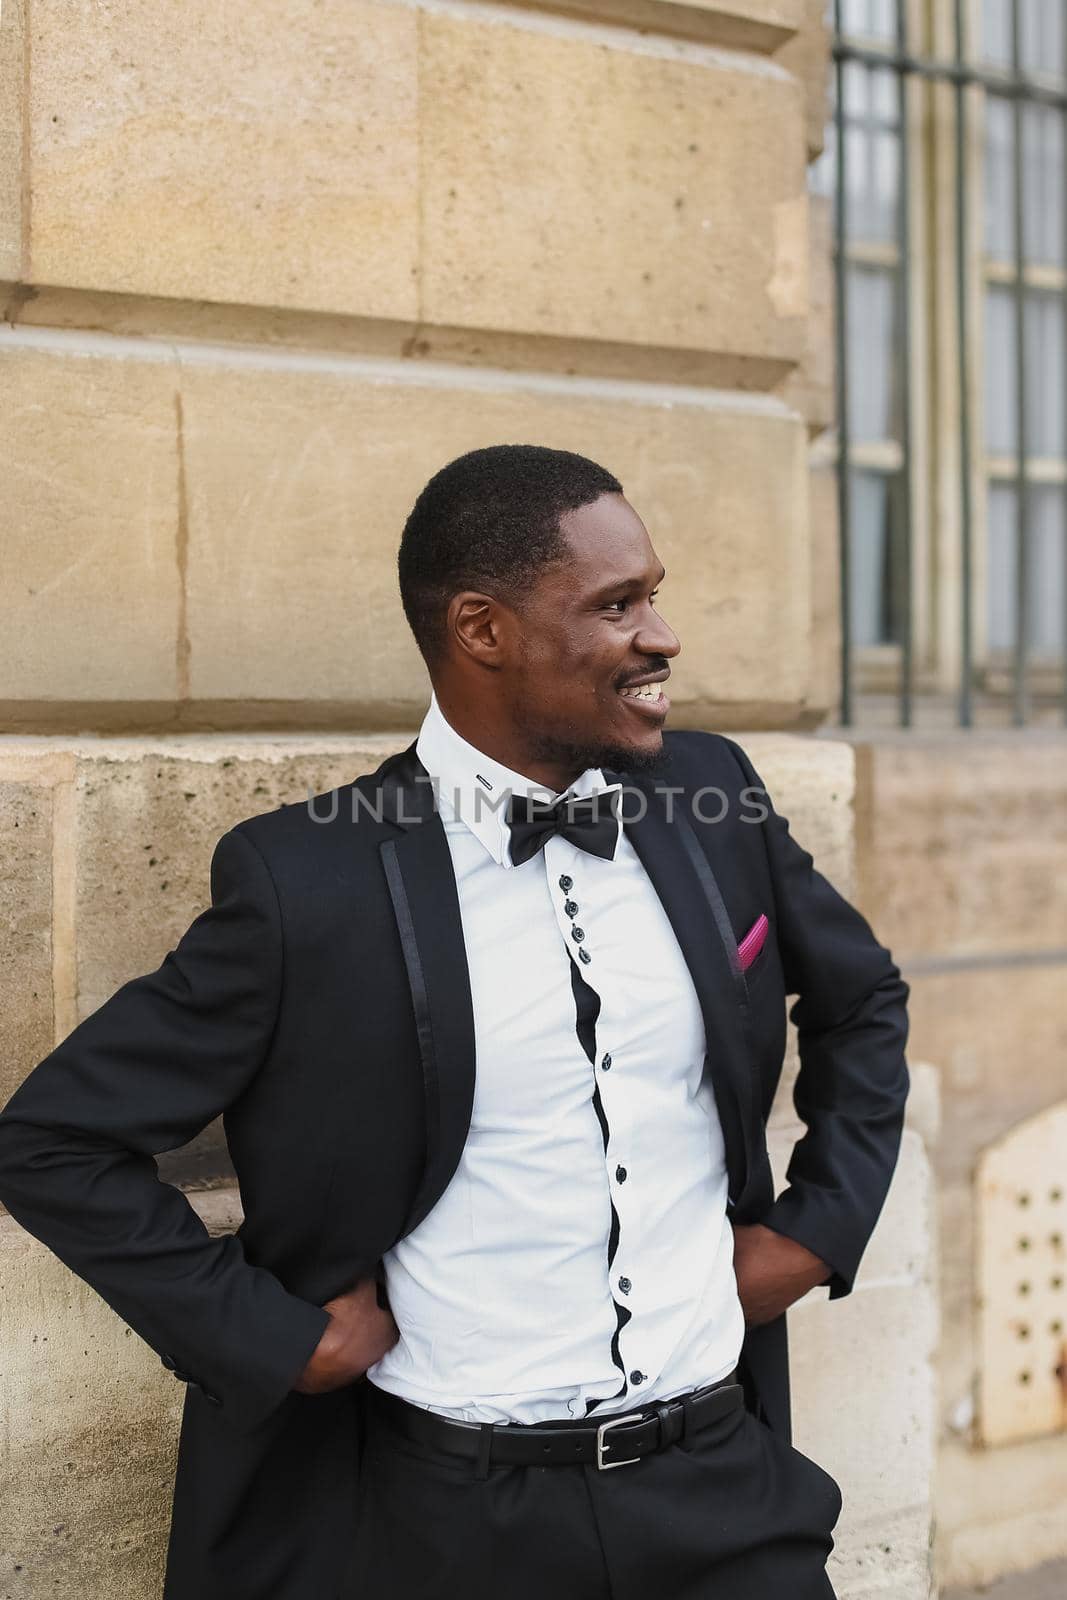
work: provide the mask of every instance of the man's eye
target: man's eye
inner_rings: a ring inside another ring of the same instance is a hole
[[[626,607],[630,602],[626,597],[609,603],[608,609],[614,606],[619,606]],[[658,590],[652,592],[650,596],[650,601],[655,601],[658,595]]]

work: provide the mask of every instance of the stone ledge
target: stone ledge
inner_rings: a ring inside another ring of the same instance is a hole
[[[494,439],[524,437],[593,455],[618,472],[673,577],[671,620],[684,644],[676,670],[674,726],[707,726],[724,707],[735,725],[754,706],[788,720],[807,713],[805,665],[810,653],[806,472],[803,424],[774,398],[682,388],[460,371],[444,367],[186,346],[177,352],[150,342],[18,330],[0,339],[0,402],[11,409],[12,443],[7,499],[22,532],[9,563],[2,620],[11,644],[0,681],[0,706],[40,727],[59,715],[83,729],[101,705],[126,716],[313,723],[320,715],[353,728],[417,725],[429,697],[426,674],[403,614],[396,582],[396,554],[404,521],[421,487],[446,460]]]
[[[411,743],[411,731],[341,737],[295,735],[156,736],[149,738],[0,737],[0,778],[10,783],[13,804],[40,790],[42,805],[58,798],[58,823],[41,835],[32,894],[26,885],[9,908],[0,889],[0,912],[37,927],[32,983],[45,1009],[28,1034],[25,995],[19,986],[0,1009],[0,1104],[50,1047],[129,978],[155,967],[207,902],[210,856],[220,835],[246,817],[323,792],[376,768],[387,755]],[[770,792],[822,866],[846,892],[852,869],[852,746],[788,735],[741,735],[739,740],[752,756]],[[216,1125],[183,1157],[167,1158],[167,1176],[203,1181],[225,1172],[221,1130]]]
[[[639,0],[590,0],[589,12],[466,4],[263,4],[252,22],[225,20],[203,0],[176,18],[152,3],[133,16],[65,13],[53,0],[35,7],[28,120],[33,223],[23,240],[17,194],[6,200],[6,273],[33,285],[514,331],[616,337],[795,359],[806,313],[805,83],[764,54],[812,32],[803,0],[738,0],[686,6]],[[145,221],[162,207],[171,219],[164,249]],[[692,144],[728,159],[690,161]],[[570,110],[580,80],[581,136]],[[21,50],[11,45],[16,79],[23,70]]]

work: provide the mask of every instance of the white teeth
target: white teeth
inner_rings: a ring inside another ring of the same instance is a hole
[[[623,697],[640,697],[652,700],[658,699],[661,693],[659,684],[654,683],[630,688],[620,691]]]

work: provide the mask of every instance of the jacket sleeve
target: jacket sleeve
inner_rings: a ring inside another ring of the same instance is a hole
[[[849,1294],[863,1253],[884,1203],[899,1151],[909,1079],[906,1061],[908,985],[862,915],[814,867],[812,857],[791,835],[787,820],[776,812],[760,778],[740,745],[725,739],[749,787],[761,792],[751,800],[767,811],[762,825],[775,900],[776,930],[788,994],[799,996],[788,1015],[797,1028],[800,1066],[792,1099],[806,1131],[794,1147],[786,1174],[787,1186],[761,1222],[803,1244],[831,1266],[830,1298]]]
[[[178,1377],[196,1385],[237,1427],[253,1427],[283,1401],[330,1320],[325,1310],[289,1293],[272,1273],[249,1263],[236,1236],[212,1237],[181,1191],[159,1180],[154,1155],[186,1143],[241,1094],[265,1059],[280,1001],[283,949],[278,899],[267,864],[247,834],[235,829],[218,840],[211,866],[211,905],[192,924],[156,971],[129,981],[38,1064],[0,1112],[0,1199],[17,1221],[93,1287]]]

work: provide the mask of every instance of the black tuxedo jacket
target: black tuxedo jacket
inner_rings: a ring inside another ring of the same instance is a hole
[[[473,1103],[475,1043],[461,916],[448,843],[414,744],[356,783],[242,822],[218,840],[211,867],[212,900],[155,972],[130,980],[37,1066],[0,1114],[0,1197],[15,1218],[96,1290],[186,1385],[165,1600],[331,1600],[338,1593],[351,1539],[364,1385],[308,1397],[291,1390],[329,1318],[320,1305],[376,1270],[383,1254],[431,1210],[458,1165]],[[763,1223],[802,1242],[832,1266],[831,1298],[848,1293],[895,1168],[906,1096],[906,983],[862,916],[821,876],[770,804],[744,751],[722,736],[682,731],[665,734],[670,770],[655,777],[624,774],[626,829],[669,915],[697,989],[706,1027],[707,1063],[725,1135],[732,1220]],[[153,1157],[187,1142],[221,1112],[246,1216],[236,1235],[212,1238],[179,1190],[159,1181]],[[785,1318],[747,1332],[741,1363],[748,1405],[772,1428],[789,1433]],[[801,1063],[794,1101],[807,1130],[794,1147],[783,1192],[775,1199],[764,1134],[785,1051],[785,995],[794,993]],[[736,941],[763,912],[771,930],[752,967],[742,973]]]

